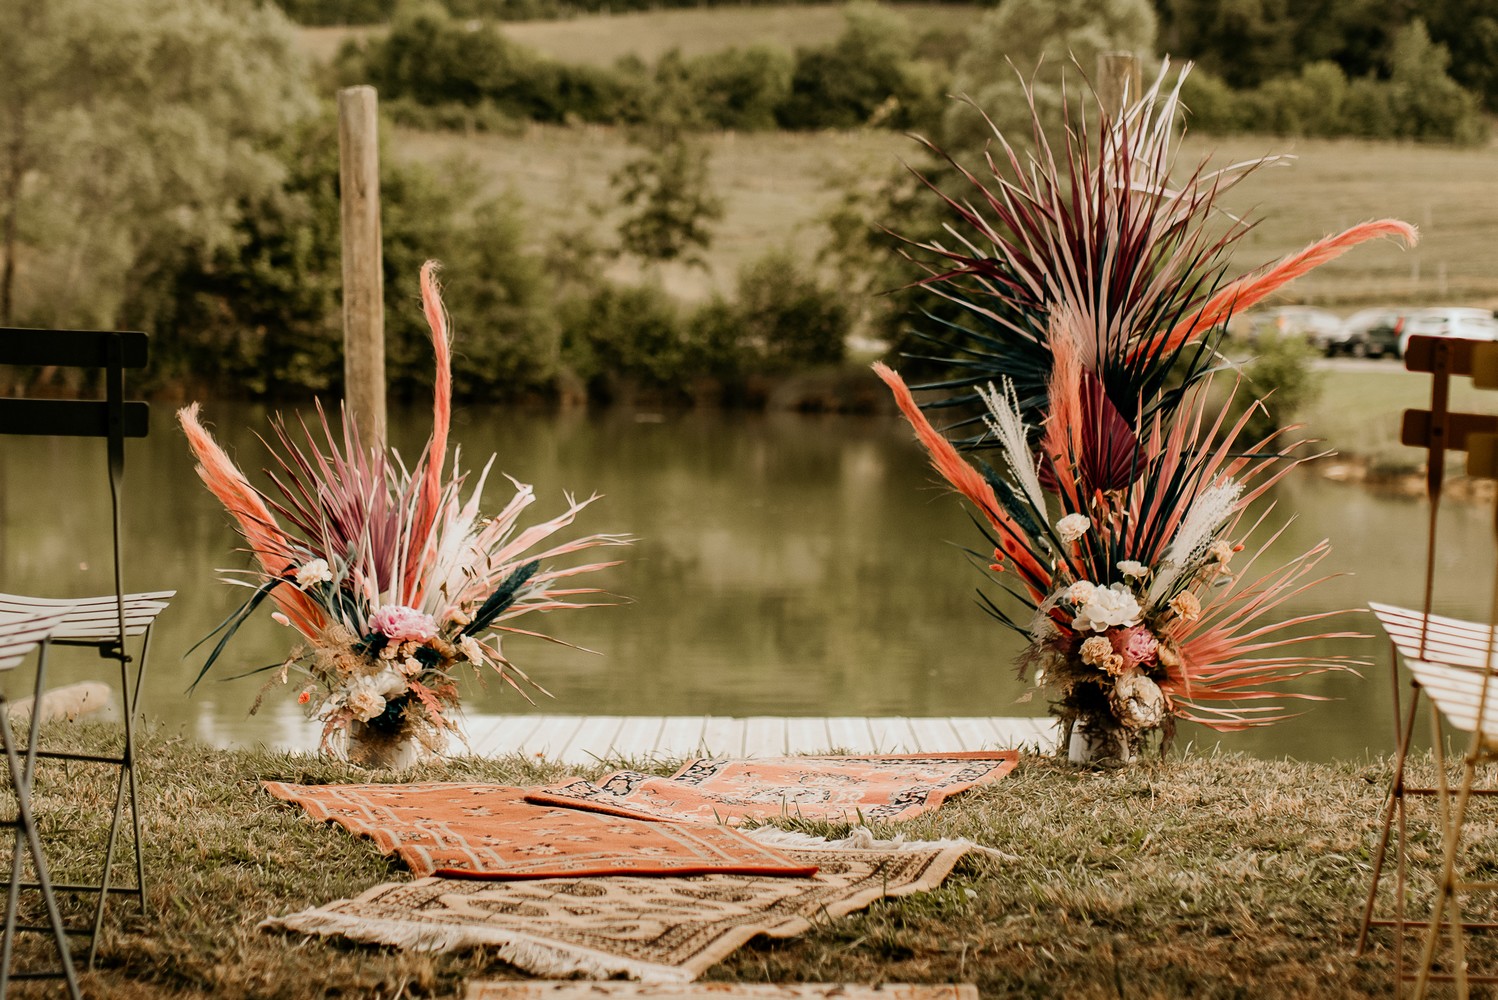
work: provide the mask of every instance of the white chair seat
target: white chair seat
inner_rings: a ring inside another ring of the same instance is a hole
[[[0,614],[15,615],[37,615],[60,612],[62,616],[52,634],[53,639],[62,641],[103,642],[118,638],[118,610],[116,596],[110,595],[73,599],[51,599],[0,593]],[[168,606],[168,600],[175,595],[175,591],[159,591],[124,595],[126,636],[140,636]]]

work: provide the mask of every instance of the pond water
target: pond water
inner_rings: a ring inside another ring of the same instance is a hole
[[[545,412],[469,407],[456,412],[453,436],[470,468],[497,452],[496,469],[538,487],[537,518],[559,511],[562,491],[604,494],[578,521],[579,530],[629,533],[637,538],[619,566],[597,577],[618,599],[614,606],[548,615],[544,629],[595,654],[519,638],[506,640],[509,655],[555,695],[532,708],[501,684],[470,688],[464,702],[472,712],[772,715],[1045,715],[1043,698],[1028,699],[1011,666],[1021,642],[982,613],[974,599],[983,578],[962,551],[981,540],[957,499],[937,486],[906,426],[895,418],[726,413]],[[202,661],[186,650],[230,612],[245,592],[218,583],[219,569],[246,565],[226,516],[199,482],[169,406],[156,406],[149,438],[128,445],[126,586],[135,590],[175,588],[180,593],[157,627],[144,712],[156,724],[223,746],[264,743],[312,748],[318,733],[283,690],[270,691],[258,714],[248,715],[264,678],[221,679],[283,658],[292,637],[263,616],[243,628],[215,673],[190,696],[184,691]],[[0,443],[0,583],[8,591],[72,596],[109,591],[107,484],[98,442],[10,438]],[[1328,536],[1335,548],[1322,567],[1343,574],[1300,598],[1290,612],[1334,610],[1377,600],[1413,605],[1420,600],[1425,505],[1300,475],[1277,491],[1277,513],[1296,515],[1276,548],[1287,557]],[[1387,752],[1393,744],[1387,643],[1344,639],[1337,650],[1369,659],[1362,677],[1337,673],[1307,678],[1299,689],[1334,700],[1299,704],[1306,714],[1270,729],[1223,735],[1190,726],[1182,738],[1262,755],[1322,759]],[[1473,618],[1485,615],[1495,554],[1486,506],[1448,503],[1443,511],[1437,610]],[[267,462],[256,434],[267,427],[264,408],[214,403],[204,415],[251,476]],[[415,455],[430,428],[426,410],[392,411],[393,441]],[[63,652],[53,658],[62,681],[89,675],[98,665]],[[494,476],[483,509],[501,507],[509,484]],[[1335,624],[1376,633],[1366,613]]]

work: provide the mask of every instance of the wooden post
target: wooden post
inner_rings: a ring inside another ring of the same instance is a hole
[[[1123,111],[1127,103],[1131,104],[1140,98],[1142,87],[1142,75],[1139,61],[1133,53],[1114,51],[1099,53],[1097,64],[1097,94],[1104,113],[1110,120],[1116,119]]]
[[[373,87],[356,85],[338,93],[342,239],[343,314],[345,343],[345,407],[347,415],[356,422],[364,448],[383,448],[386,441],[386,396],[383,297],[383,270],[380,213],[377,95]]]

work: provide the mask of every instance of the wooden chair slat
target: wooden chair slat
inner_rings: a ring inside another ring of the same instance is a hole
[[[147,364],[148,340],[146,333],[135,331],[48,330],[27,328],[0,328],[0,364],[100,368],[109,366],[109,341],[117,338],[122,348],[121,364],[125,368],[142,368]]]
[[[0,433],[27,435],[109,437],[108,405],[104,402],[93,400],[47,400],[0,398]],[[139,401],[127,401],[122,404],[122,436],[126,438],[141,438],[147,435],[149,423],[149,404]]]

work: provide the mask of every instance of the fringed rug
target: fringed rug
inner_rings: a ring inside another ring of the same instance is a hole
[[[260,927],[332,936],[415,950],[438,951],[477,946],[492,946],[500,959],[541,977],[626,977],[654,982],[689,982],[757,934],[783,938],[801,934],[818,922],[855,911],[878,899],[934,889],[965,851],[961,846],[891,852],[848,850],[786,852],[795,862],[818,870],[814,878],[786,879],[728,875],[650,878],[618,877],[499,882],[426,878],[411,883],[381,885],[355,898],[263,922]]]
[[[652,1000],[979,1000],[978,990],[973,984],[923,984],[881,983],[876,985],[840,983],[807,983],[785,984],[706,982],[679,984],[647,984],[627,982],[488,980],[469,982],[464,1000],[637,1000],[648,997]]]
[[[815,870],[734,831],[705,824],[665,823],[527,803],[520,788],[485,784],[435,783],[357,785],[299,785],[265,781],[268,794],[301,806],[315,819],[335,822],[356,834],[370,837],[385,854],[397,854],[415,874],[487,879],[525,879],[616,874],[651,876],[735,873],[790,877],[810,876]]]
[[[753,759],[701,759],[690,762],[669,779],[625,770],[591,783],[580,779],[527,794],[527,801],[598,811],[626,817],[726,823],[787,817],[854,823],[907,819],[940,805],[947,796],[1003,777],[1017,765],[1017,751],[867,756],[800,756]]]

